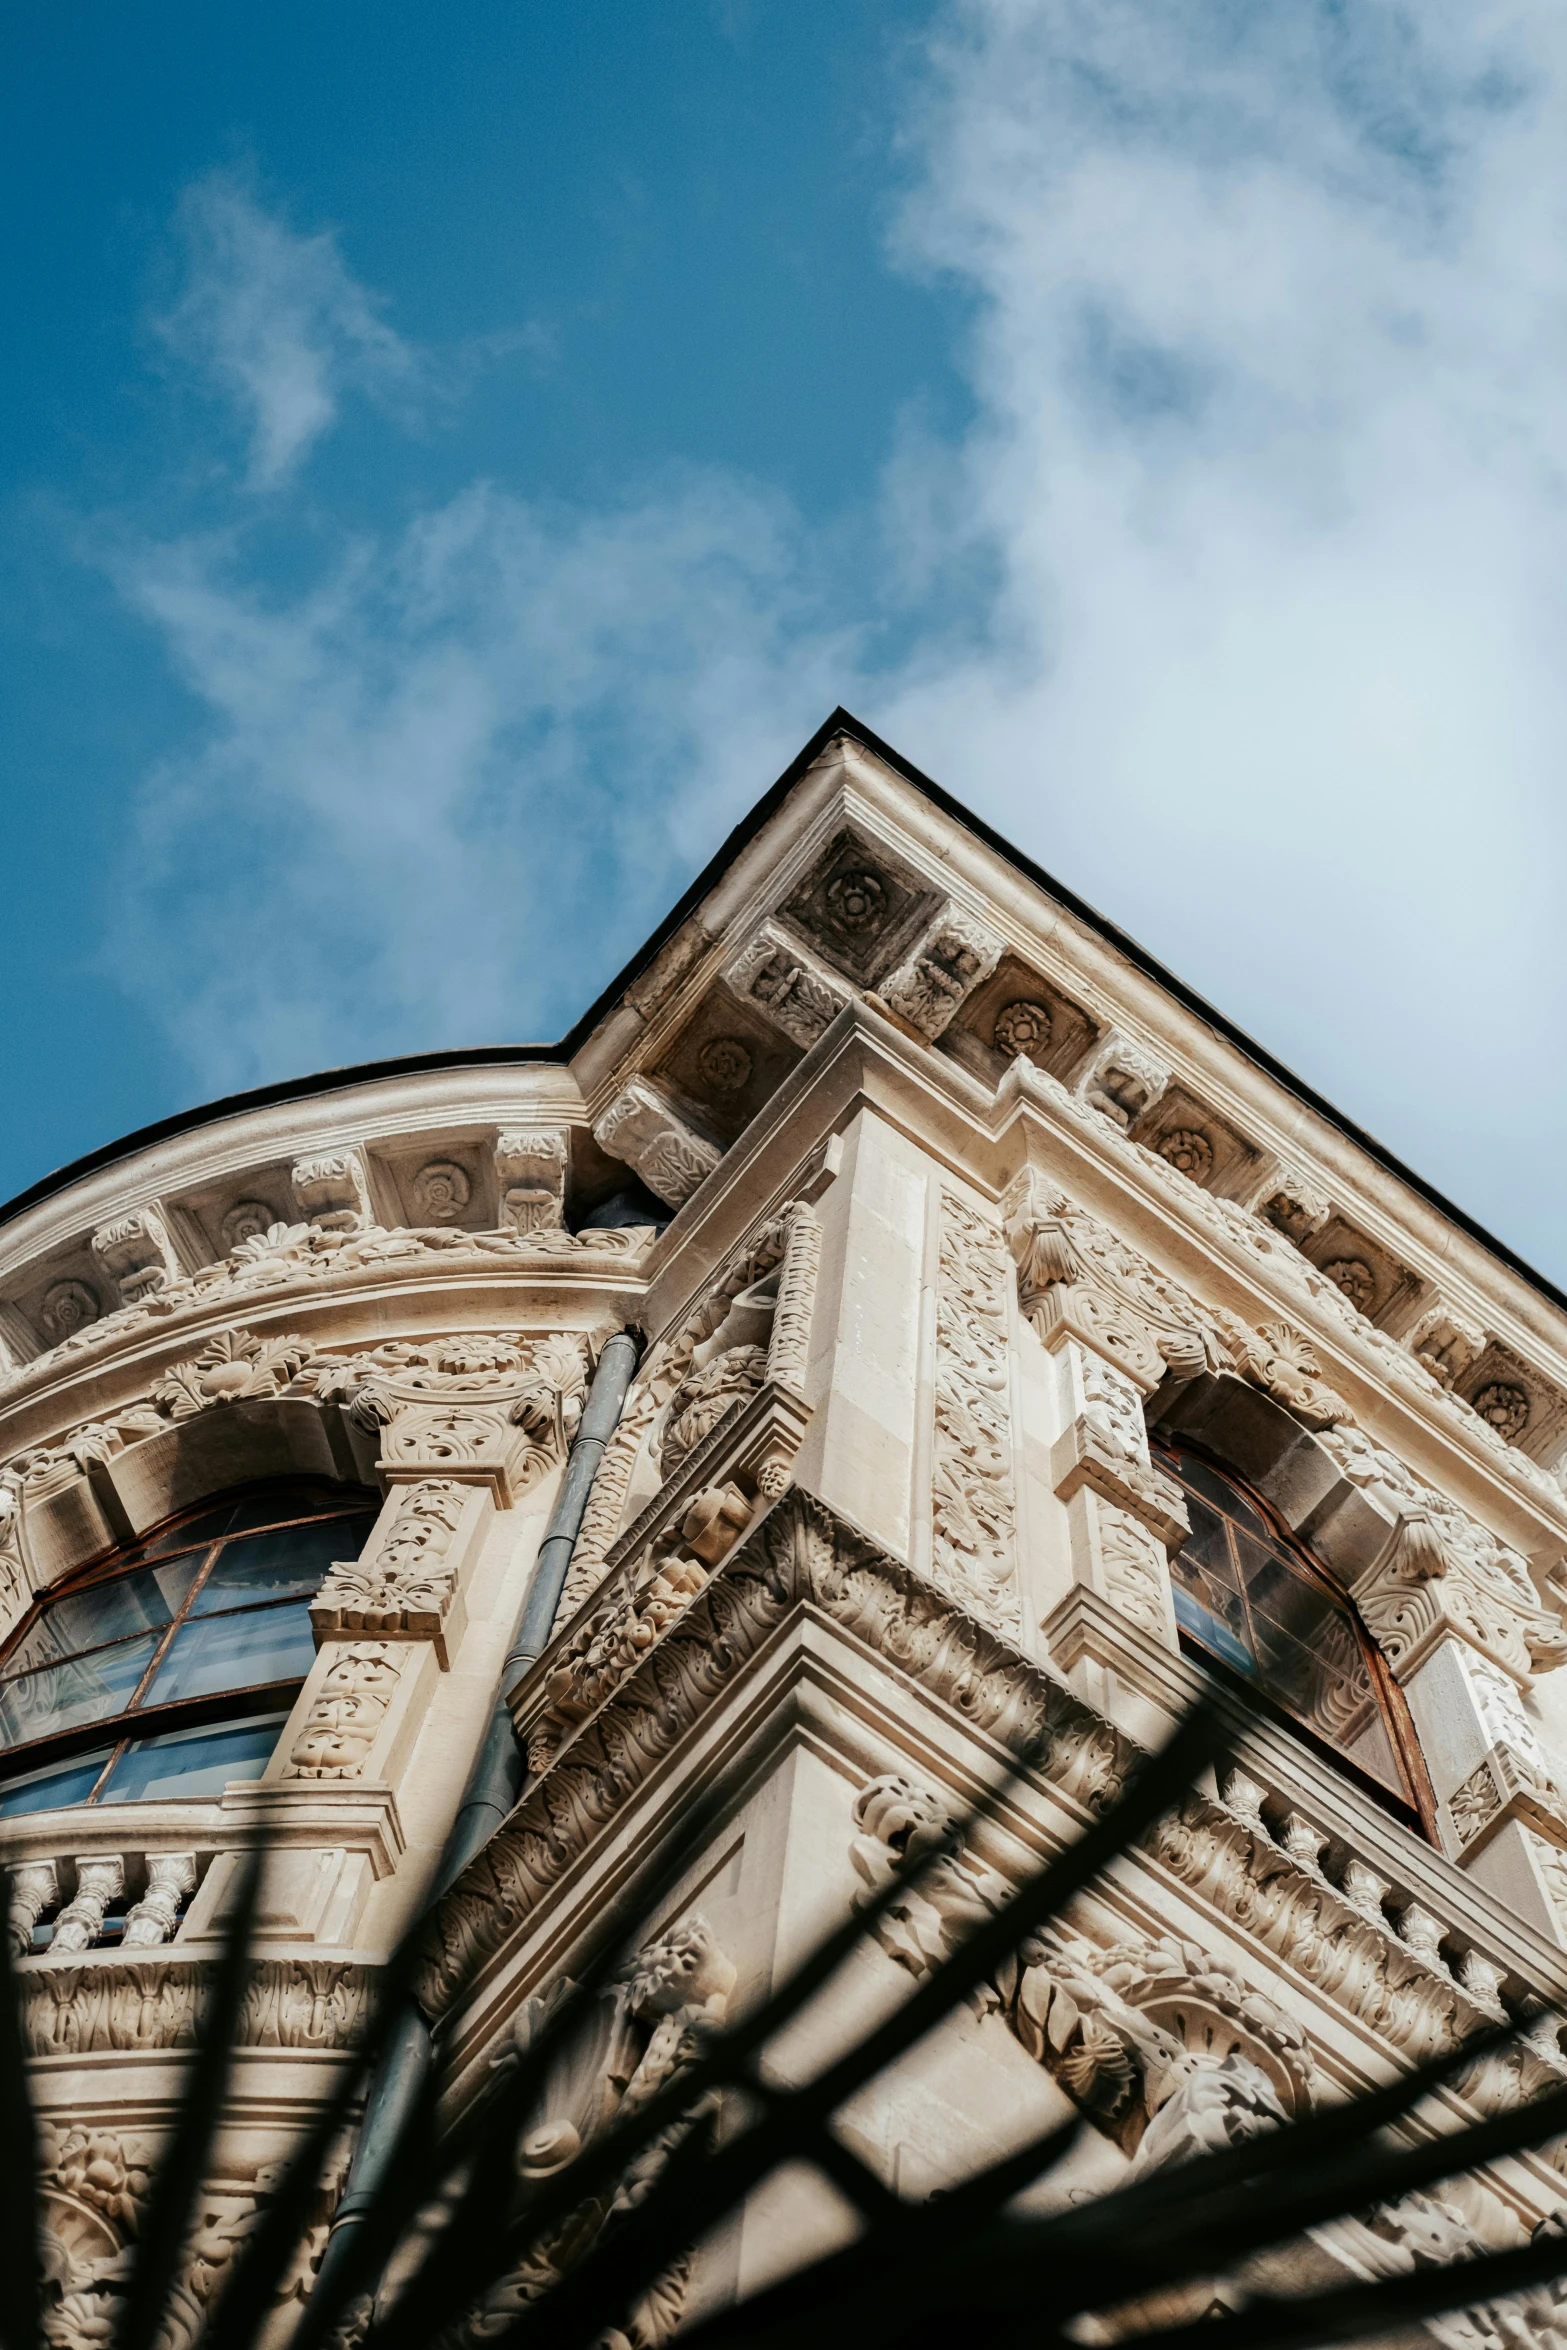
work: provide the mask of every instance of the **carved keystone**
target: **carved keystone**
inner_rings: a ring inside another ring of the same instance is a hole
[[[299,1160],[291,1170],[291,1181],[303,1218],[324,1230],[350,1233],[364,1231],[372,1222],[368,1183],[360,1149],[353,1145],[335,1151]]]
[[[161,1216],[148,1206],[113,1219],[92,1234],[91,1245],[94,1257],[115,1285],[121,1304],[130,1306],[158,1293],[181,1274]]]
[[[800,1047],[809,1049],[849,1001],[849,990],[800,946],[768,921],[751,936],[724,973],[733,992],[752,1004]]]
[[[937,915],[905,961],[881,983],[878,992],[883,1002],[930,1041],[938,1038],[971,992],[996,968],[1004,943],[971,914],[949,902]]]
[[[721,1150],[686,1121],[667,1098],[642,1079],[633,1078],[594,1125],[595,1138],[606,1153],[629,1164],[653,1193],[676,1211],[684,1205],[719,1161]]]
[[[497,1137],[495,1156],[501,1226],[520,1233],[559,1229],[564,1224],[569,1138],[565,1128],[540,1126],[508,1129]]]

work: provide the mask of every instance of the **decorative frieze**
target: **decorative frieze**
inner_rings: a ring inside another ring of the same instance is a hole
[[[306,1221],[324,1231],[353,1235],[367,1231],[373,1222],[367,1174],[359,1147],[348,1146],[298,1160],[291,1170],[291,1184],[301,1212]]]
[[[1015,1629],[1021,1616],[1015,1557],[1015,1500],[1013,1491],[1007,1260],[997,1234],[959,1195],[943,1188],[940,1199],[936,1301],[932,1483],[931,1574],[938,1587],[999,1626]]]
[[[309,1342],[294,1334],[258,1335],[242,1328],[216,1333],[191,1360],[173,1366],[153,1383],[151,1403],[172,1422],[179,1423],[211,1408],[254,1398],[277,1396],[294,1381],[316,1353]]]
[[[473,1488],[452,1479],[429,1479],[405,1486],[377,1524],[358,1562],[333,1564],[309,1609],[318,1644],[360,1634],[393,1641],[431,1640],[444,1667],[447,1663],[447,1624],[456,1593],[460,1560],[455,1544]]]
[[[972,914],[950,902],[938,914],[904,961],[880,983],[877,991],[883,1002],[930,1042],[940,1036],[969,995],[997,967],[1004,943]]]
[[[717,1164],[722,1154],[717,1144],[698,1132],[662,1093],[640,1078],[632,1078],[594,1124],[594,1137],[605,1152],[628,1163],[653,1193],[675,1210],[683,1206]]]
[[[569,1161],[569,1134],[564,1127],[531,1126],[507,1128],[497,1138],[494,1153],[501,1226],[521,1234],[564,1227],[567,1173]]]
[[[113,1285],[121,1305],[134,1306],[158,1295],[179,1277],[180,1269],[161,1216],[151,1207],[141,1207],[108,1222],[93,1233],[91,1243],[93,1255]]]
[[[392,1700],[403,1669],[403,1658],[395,1644],[382,1641],[359,1641],[337,1649],[290,1749],[287,1777],[340,1780],[360,1776]]]
[[[52,1953],[21,1976],[22,2026],[28,2053],[36,2058],[75,2057],[114,2052],[182,2051],[198,2046],[216,1971],[215,1961],[183,1956],[177,1949],[144,1960],[126,1961],[106,1956],[56,1967]],[[234,2032],[237,2047],[337,2051],[358,2045],[370,2016],[376,1970],[341,1960],[283,1957],[254,1960]]]

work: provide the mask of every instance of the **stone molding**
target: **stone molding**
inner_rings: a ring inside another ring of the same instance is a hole
[[[50,1953],[20,1961],[24,2037],[34,2059],[73,2059],[102,2052],[141,2053],[187,2050],[197,2045],[218,1962],[169,1951],[129,1960],[107,1952],[64,1962]],[[379,1969],[352,1960],[312,1956],[256,1960],[236,2027],[236,2044],[243,2049],[333,2053],[356,2046],[369,2021]]]
[[[1115,1799],[1135,1749],[1058,1681],[920,1576],[867,1541],[819,1500],[795,1486],[762,1517],[569,1740],[436,1910],[419,1995],[432,2014],[441,2011],[476,1965],[495,1950],[697,1721],[794,1608],[810,1605],[957,1710],[966,1722],[1017,1750],[1038,1751],[1038,1774],[1071,1801],[1093,1810]]]
[[[205,1317],[227,1305],[261,1305],[404,1278],[424,1279],[434,1266],[448,1271],[526,1270],[570,1272],[573,1278],[635,1277],[656,1235],[653,1226],[588,1230],[577,1236],[560,1229],[472,1231],[454,1226],[394,1229],[372,1225],[358,1232],[279,1223],[242,1241],[221,1260],[168,1284],[137,1303],[93,1320],[35,1356],[0,1371],[0,1399],[7,1404],[73,1367],[79,1358],[107,1352],[123,1339]]]

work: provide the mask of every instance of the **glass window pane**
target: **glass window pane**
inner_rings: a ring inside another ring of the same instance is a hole
[[[0,1783],[0,1816],[14,1816],[77,1805],[86,1800],[113,1748],[107,1747]]]
[[[0,1687],[0,1743],[14,1745],[124,1711],[162,1636],[151,1634],[19,1676]]]
[[[137,1555],[151,1559],[179,1550],[192,1549],[203,1551],[220,1535],[230,1529],[236,1517],[236,1504],[223,1502],[170,1527],[142,1544]]]
[[[1203,1496],[1221,1513],[1247,1529],[1266,1538],[1270,1531],[1262,1516],[1223,1475],[1190,1455],[1181,1454],[1179,1462],[1179,1476],[1187,1490]]]
[[[1245,1643],[1218,1614],[1202,1603],[1202,1599],[1177,1583],[1171,1589],[1177,1624],[1213,1654],[1250,1678],[1257,1676],[1256,1661]]]
[[[152,1685],[146,1703],[160,1705],[228,1690],[305,1677],[315,1656],[315,1648],[307,1607],[287,1604],[187,1622],[176,1635]]]
[[[133,1741],[121,1757],[105,1785],[101,1801],[114,1802],[218,1796],[229,1781],[253,1780],[262,1776],[287,1716],[281,1713]]]
[[[223,1545],[195,1602],[193,1613],[205,1614],[271,1597],[315,1592],[334,1559],[349,1563],[358,1557],[372,1520],[369,1514],[318,1521],[228,1541]]]
[[[168,1625],[183,1603],[201,1561],[201,1553],[121,1576],[67,1595],[47,1605],[38,1623],[6,1661],[6,1675],[107,1643],[141,1630]]]

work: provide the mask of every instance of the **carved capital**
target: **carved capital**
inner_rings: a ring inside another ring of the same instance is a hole
[[[565,1127],[530,1126],[505,1129],[496,1139],[495,1158],[501,1227],[522,1233],[563,1228],[570,1135]]]
[[[352,1145],[297,1161],[291,1170],[291,1181],[303,1218],[323,1230],[352,1234],[368,1231],[373,1221],[367,1176],[360,1147]]]
[[[1029,1319],[1047,1350],[1056,1351],[1074,1339],[1116,1367],[1144,1394],[1152,1394],[1165,1377],[1166,1365],[1152,1330],[1137,1314],[1094,1283],[1057,1284],[1038,1295]]]
[[[431,1640],[444,1669],[448,1662],[449,1621],[456,1596],[461,1560],[457,1540],[473,1486],[449,1477],[416,1482],[403,1487],[381,1518],[358,1562],[334,1564],[309,1609],[318,1645],[363,1634],[394,1641]]]
[[[929,1041],[938,1038],[971,992],[996,968],[1004,943],[973,915],[949,901],[935,917],[905,960],[880,984],[878,992],[883,1002]]]
[[[93,1233],[91,1241],[93,1256],[116,1288],[120,1304],[131,1307],[155,1295],[180,1278],[180,1269],[161,1216],[151,1207],[141,1207],[108,1222]]]
[[[1459,1526],[1416,1510],[1403,1517],[1383,1556],[1353,1588],[1357,1607],[1400,1681],[1408,1680],[1444,1637],[1456,1638],[1497,1666],[1519,1686],[1527,1685],[1533,1671],[1553,1668],[1567,1659],[1567,1635],[1559,1617],[1539,1605],[1523,1562],[1493,1543],[1459,1546]]]
[[[595,1123],[594,1134],[604,1152],[629,1164],[653,1193],[676,1211],[683,1206],[718,1163],[721,1149],[691,1126],[666,1097],[645,1081],[633,1078]]]
[[[724,974],[732,991],[750,1003],[799,1046],[808,1050],[850,1000],[849,990],[801,946],[769,921],[749,937]]]

